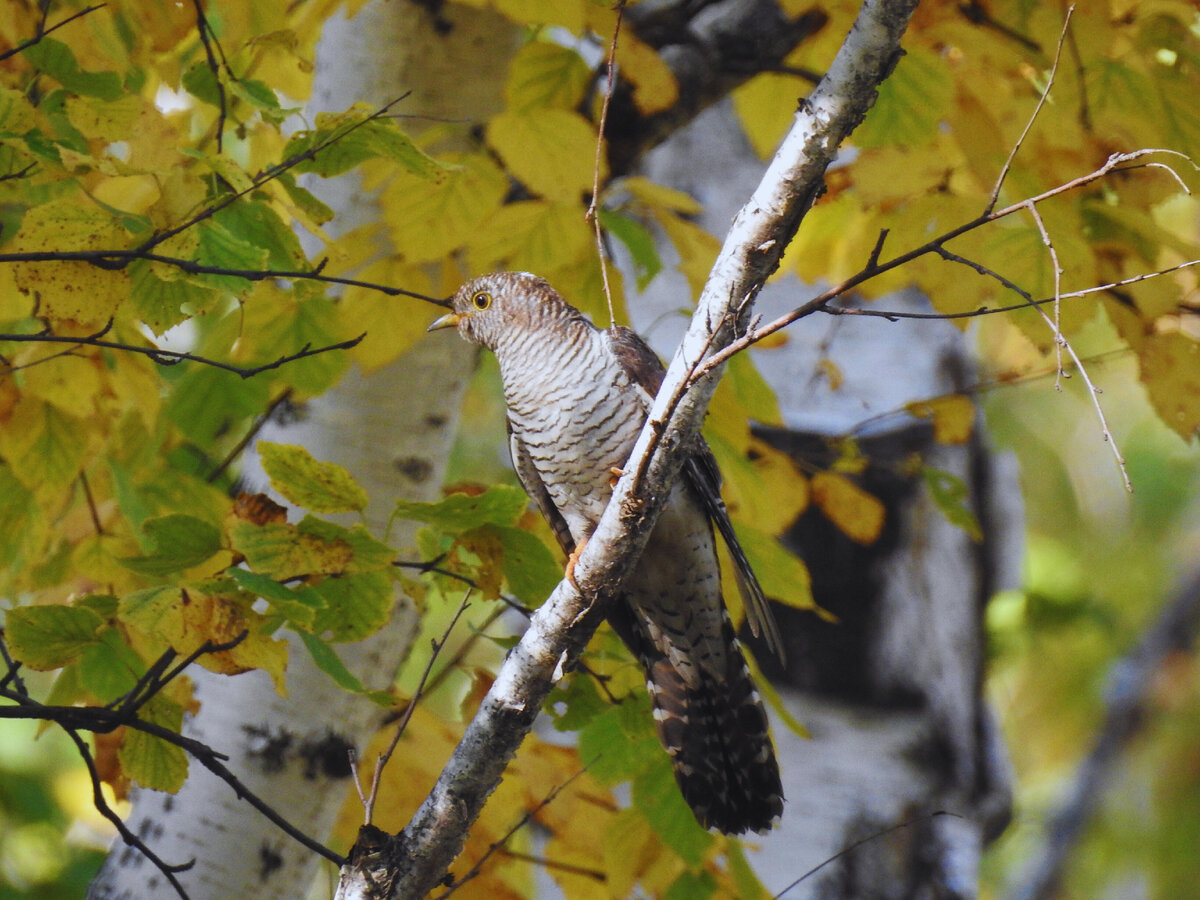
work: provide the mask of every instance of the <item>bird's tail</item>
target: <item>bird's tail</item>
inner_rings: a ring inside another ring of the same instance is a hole
[[[647,639],[630,643],[644,666],[659,739],[671,758],[680,791],[701,825],[731,834],[767,831],[782,812],[782,787],[763,705],[727,617],[725,623],[725,677],[715,678],[711,672],[691,673],[690,683],[667,655]]]

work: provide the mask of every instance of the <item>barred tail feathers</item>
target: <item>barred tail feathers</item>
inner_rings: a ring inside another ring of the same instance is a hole
[[[665,654],[652,652],[642,655],[659,738],[670,756],[681,792],[701,825],[732,834],[767,831],[782,812],[782,788],[763,706],[729,623],[726,679],[704,678],[697,687],[690,686]]]

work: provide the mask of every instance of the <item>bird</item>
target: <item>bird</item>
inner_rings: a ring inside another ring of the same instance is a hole
[[[644,668],[658,737],[670,758],[679,789],[700,825],[731,834],[767,831],[782,814],[783,792],[766,715],[723,601],[714,527],[727,545],[752,630],[780,655],[781,639],[762,590],[737,539],[720,492],[720,473],[706,442],[697,437],[638,562],[608,614],[608,622]],[[450,303],[451,311],[430,324],[429,331],[456,327],[462,338],[493,351],[499,363],[507,412],[510,454],[518,479],[550,527],[568,559],[568,570],[597,525],[641,431],[665,372],[661,361],[634,331],[620,325],[601,330],[543,279],[527,272],[498,272],[473,279],[457,290]]]

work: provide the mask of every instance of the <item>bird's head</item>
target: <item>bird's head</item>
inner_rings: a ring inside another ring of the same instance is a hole
[[[518,331],[569,318],[582,318],[580,314],[563,300],[545,280],[526,272],[499,272],[479,277],[463,285],[451,300],[451,311],[433,322],[426,331],[457,327],[462,338],[495,350],[502,340]]]

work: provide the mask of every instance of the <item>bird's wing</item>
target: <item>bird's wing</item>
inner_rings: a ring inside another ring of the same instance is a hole
[[[523,487],[551,528],[565,554],[569,555],[575,550],[575,544],[566,521],[554,504],[533,462],[523,441],[514,433],[509,425],[509,433],[510,451],[515,472]]]
[[[721,475],[714,457],[705,441],[700,437],[683,466],[683,476],[701,501],[727,547],[734,564],[737,583],[746,609],[747,618],[753,634],[764,638],[768,647],[782,663],[784,654],[780,632],[763,591],[738,540],[720,491]],[[633,330],[620,326],[608,328],[609,342],[614,354],[625,369],[648,396],[647,409],[660,388],[666,370],[651,348]]]

